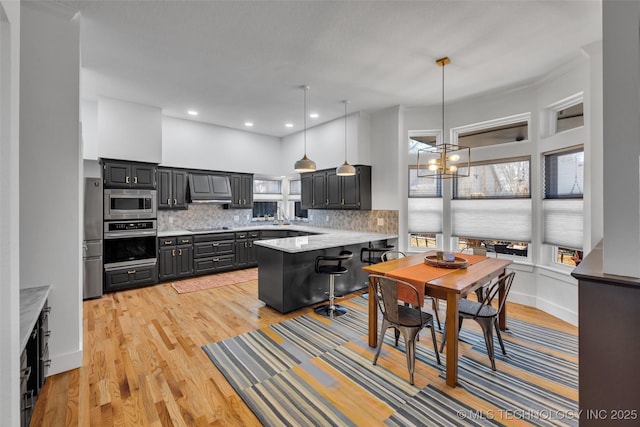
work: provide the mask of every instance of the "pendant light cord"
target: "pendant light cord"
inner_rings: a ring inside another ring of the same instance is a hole
[[[344,127],[345,137],[345,148],[344,146],[345,154],[345,162],[346,164],[347,154],[347,107],[348,101],[345,100],[344,102],[345,116],[345,123]]]
[[[446,144],[445,131],[445,113],[444,98],[445,100],[444,93],[444,86],[445,88],[444,79],[444,72],[445,64],[443,64],[442,67],[442,144]]]
[[[304,121],[303,119],[304,127],[304,154],[306,157],[307,139],[307,94],[308,86],[303,86],[304,92]]]

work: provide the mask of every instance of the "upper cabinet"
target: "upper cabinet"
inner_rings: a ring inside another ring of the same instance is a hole
[[[156,166],[153,164],[119,161],[103,160],[104,178],[104,188],[123,188],[146,189],[156,189]]]
[[[186,197],[187,187],[187,177],[188,175],[186,170],[165,168],[158,168],[157,176],[158,190],[158,209],[187,209]]]
[[[232,173],[229,177],[231,186],[232,198],[231,203],[227,206],[230,208],[240,208],[251,209],[253,206],[253,175],[251,174]]]
[[[301,179],[301,204],[303,209],[348,209],[371,210],[371,166],[357,165],[355,176],[337,176],[334,168],[302,174]]]

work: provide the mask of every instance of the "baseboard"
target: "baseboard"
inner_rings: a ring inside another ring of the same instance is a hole
[[[48,376],[75,369],[82,367],[83,355],[83,350],[78,350],[73,352],[55,356],[51,358],[51,365],[48,372]]]
[[[578,327],[578,313],[570,310],[557,304],[545,299],[538,298],[536,308],[541,310],[573,325]]]
[[[537,303],[537,299],[535,296],[516,292],[512,289],[508,297],[508,301],[532,307],[536,307]]]

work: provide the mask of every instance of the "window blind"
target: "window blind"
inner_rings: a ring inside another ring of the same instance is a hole
[[[442,198],[408,198],[408,232],[438,233],[442,233]]]
[[[543,201],[543,243],[574,249],[582,249],[583,245],[583,199],[551,199]]]
[[[531,199],[477,199],[475,200],[452,200],[451,204],[452,226],[452,235],[456,237],[466,237],[470,238],[528,242],[531,242]]]

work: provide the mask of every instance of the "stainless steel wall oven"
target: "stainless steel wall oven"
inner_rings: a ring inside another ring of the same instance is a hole
[[[156,220],[142,220],[140,221],[113,221],[104,223],[104,260],[105,270],[109,270],[144,265],[156,264],[157,260],[157,235]]]

